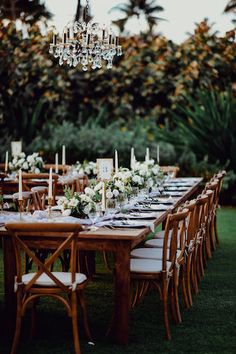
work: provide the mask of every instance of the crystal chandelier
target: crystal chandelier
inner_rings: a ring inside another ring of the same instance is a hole
[[[122,48],[119,44],[119,37],[114,35],[112,30],[91,21],[89,21],[89,0],[86,0],[86,6],[84,12],[84,17],[83,22],[78,22],[70,23],[63,29],[62,40],[59,44],[58,35],[54,29],[52,44],[51,42],[50,46],[49,53],[54,55],[54,57],[59,59],[59,65],[67,64],[68,66],[73,67],[82,66],[83,71],[87,71],[89,69],[87,68],[98,69],[102,68],[103,64],[106,64],[107,69],[111,69],[113,65],[113,60],[116,55],[121,57],[122,53]]]

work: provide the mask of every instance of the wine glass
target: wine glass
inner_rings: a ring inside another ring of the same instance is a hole
[[[94,211],[94,209],[89,212],[88,216],[91,222],[90,230],[92,231],[96,231],[98,228],[99,227],[95,226],[99,219],[100,219],[101,215],[101,210],[98,205],[97,205],[95,209]]]

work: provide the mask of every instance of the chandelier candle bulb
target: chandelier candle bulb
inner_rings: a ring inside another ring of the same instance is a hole
[[[52,168],[50,168],[49,176],[49,180],[48,195],[48,199],[50,199],[51,198],[52,200]]]
[[[55,156],[55,173],[58,173],[58,153],[56,153]]]
[[[8,159],[9,155],[8,157],[8,151],[6,151],[5,160],[5,170],[6,174],[8,170]]]
[[[22,191],[22,172],[23,171],[19,170],[19,174],[18,178],[19,178],[18,195],[18,200],[21,201],[23,200]]]
[[[66,149],[64,144],[62,147],[62,165],[65,166],[66,164]]]

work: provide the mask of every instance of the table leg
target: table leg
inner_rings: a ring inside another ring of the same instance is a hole
[[[16,272],[16,266],[14,250],[12,241],[10,237],[6,236],[7,237],[3,237],[3,250],[4,272],[4,279],[5,301],[5,311],[6,327],[11,331],[14,329],[16,309],[16,297],[14,291],[14,280]]]
[[[117,244],[117,250],[115,253],[115,270],[114,275],[115,299],[113,316],[111,325],[107,334],[112,337],[116,343],[124,345],[128,343],[129,333],[129,313],[130,291],[130,246],[127,241],[122,243]]]

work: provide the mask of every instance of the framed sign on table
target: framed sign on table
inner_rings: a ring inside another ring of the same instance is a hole
[[[103,159],[97,159],[97,169],[98,173],[97,175],[99,180],[106,181],[110,180],[112,176],[114,167],[113,166],[113,159],[111,158],[105,158]]]
[[[11,148],[12,156],[18,156],[22,151],[22,141],[12,141],[11,144]]]

